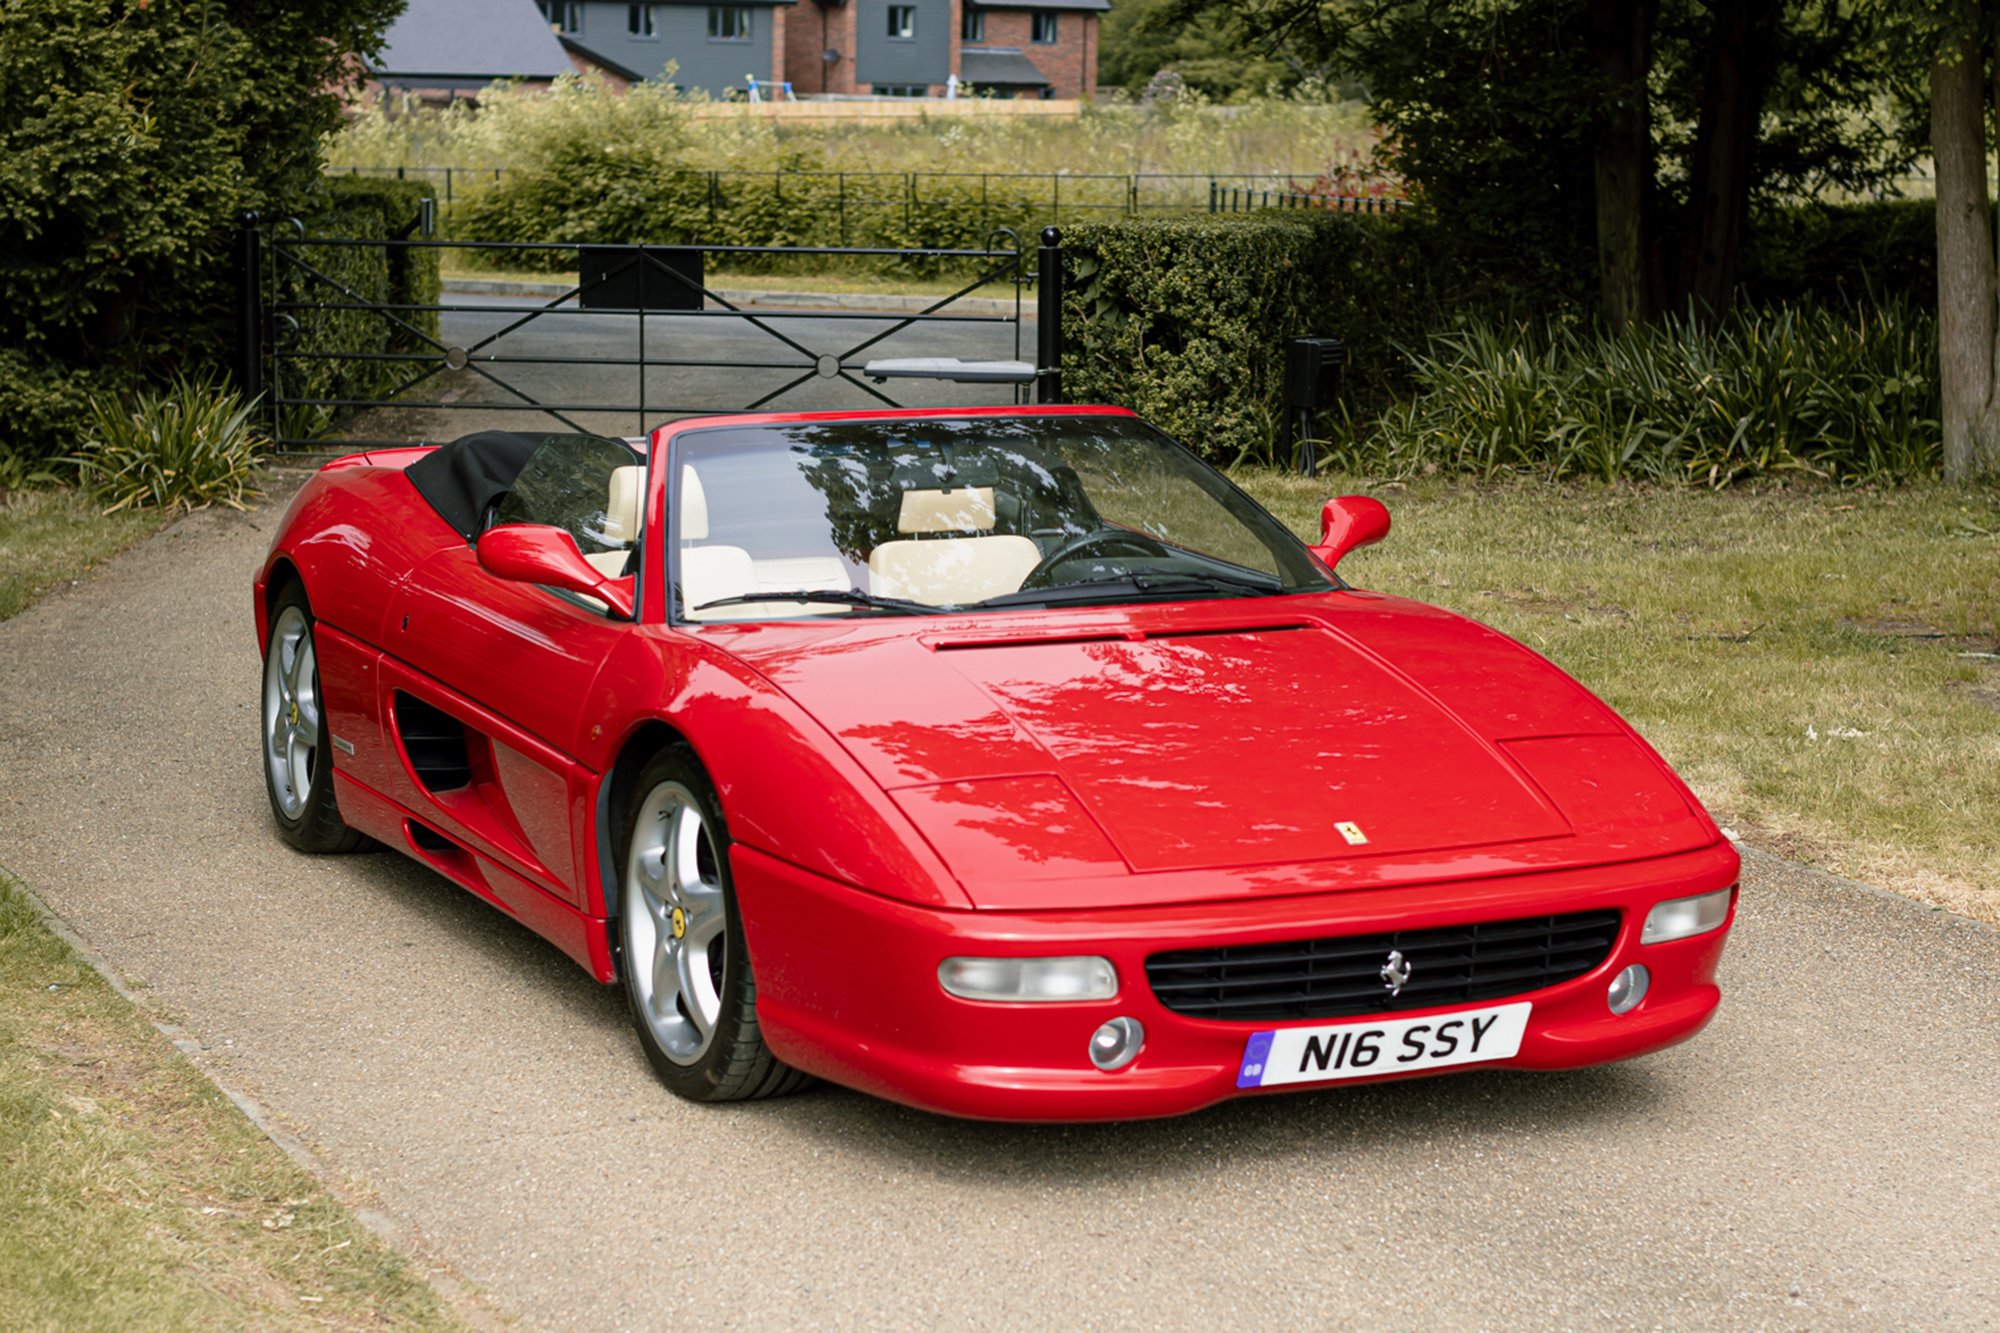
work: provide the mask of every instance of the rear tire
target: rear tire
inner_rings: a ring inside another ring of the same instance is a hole
[[[687,746],[673,746],[653,758],[639,774],[625,822],[619,909],[621,972],[640,1043],[660,1079],[675,1094],[698,1103],[749,1100],[794,1092],[812,1083],[812,1077],[778,1062],[763,1042],[756,1014],[756,988],[728,865],[729,836],[713,785]]]
[[[295,580],[281,594],[273,606],[264,660],[261,749],[268,796],[281,836],[296,849],[310,853],[346,853],[372,849],[375,841],[344,823],[338,810],[332,775],[330,730],[323,704],[314,641],[314,622],[304,587]]]

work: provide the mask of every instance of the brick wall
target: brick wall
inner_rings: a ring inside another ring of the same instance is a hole
[[[1032,13],[1027,10],[985,9],[985,40],[977,45],[992,47],[1018,47],[1051,84],[1051,96],[1059,99],[1094,98],[1096,91],[1097,32],[1098,15],[1090,12],[1058,11],[1058,41],[1053,44],[1036,44],[1032,40]]]

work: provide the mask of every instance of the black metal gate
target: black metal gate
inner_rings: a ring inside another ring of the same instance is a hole
[[[427,206],[400,235],[370,238],[315,235],[297,219],[271,226],[247,214],[238,232],[238,374],[246,396],[262,395],[270,438],[281,453],[344,451],[411,441],[338,436],[363,412],[384,408],[541,414],[571,429],[596,434],[572,418],[585,413],[636,416],[640,435],[659,420],[690,415],[786,408],[785,396],[815,381],[842,380],[865,396],[853,405],[904,406],[880,387],[861,355],[904,330],[983,327],[1012,342],[1013,361],[990,363],[976,380],[1015,383],[1014,400],[1060,401],[1060,231],[1045,227],[1032,275],[1015,233],[998,229],[981,250],[699,246],[613,246],[445,241],[430,236],[434,216]],[[959,289],[915,311],[743,308],[706,285],[709,257],[806,257],[890,260],[975,271]],[[429,300],[396,299],[379,269],[358,277],[353,260],[370,249],[387,260],[390,275],[422,251],[478,251],[514,268],[573,254],[578,259],[576,284],[555,295],[507,301],[454,299],[433,291]],[[500,344],[537,321],[623,315],[632,321],[631,354],[515,354]],[[647,387],[649,369],[791,373],[774,388],[743,400],[663,402]],[[718,358],[701,325],[676,324],[673,335],[647,337],[649,316],[728,322],[767,334],[770,353],[758,359]],[[632,371],[633,401],[590,401],[549,389],[613,367]],[[1012,313],[966,313],[952,308],[984,285],[1012,282]],[[451,315],[500,316],[497,328],[456,341],[443,326]],[[1033,287],[1036,335],[1033,362],[1021,360],[1023,287]],[[438,391],[445,376],[469,371],[488,398]],[[518,383],[525,367],[575,367],[538,387]],[[889,374],[911,378],[958,379],[950,368],[924,370],[907,361]],[[852,339],[828,334],[853,327]]]

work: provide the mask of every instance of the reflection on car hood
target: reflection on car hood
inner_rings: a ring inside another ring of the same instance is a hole
[[[1561,673],[1498,634],[1425,607],[1339,594],[1222,606],[1106,609],[1075,615],[803,630],[769,624],[728,644],[818,717],[894,797],[966,882],[1099,876],[1122,865],[1141,873],[1340,860],[1385,864],[1463,848],[1548,843],[1543,865],[1621,859],[1703,846],[1713,838],[1657,765],[1603,707]],[[1516,751],[1510,739],[1595,736],[1582,750],[1544,740]],[[1611,776],[1610,789],[1573,778],[1579,764]]]

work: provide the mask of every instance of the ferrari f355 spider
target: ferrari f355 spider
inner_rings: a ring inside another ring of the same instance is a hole
[[[328,463],[292,501],[254,585],[264,664],[262,759],[278,830],[297,849],[329,853],[380,844],[412,857],[521,922],[628,997],[640,1047],[672,1092],[706,1101],[765,1097],[821,1079],[953,1116],[1085,1121],[1181,1114],[1228,1097],[1475,1068],[1568,1069],[1637,1056],[1695,1035],[1720,1002],[1714,974],[1733,917],[1739,858],[1683,784],[1630,727],[1565,673],[1504,635],[1441,609],[1348,586],[1336,572],[1344,554],[1387,534],[1388,512],[1365,496],[1330,500],[1311,547],[1184,447],[1122,409],[1019,408],[690,418],[641,440],[483,433],[442,446],[361,453]]]

